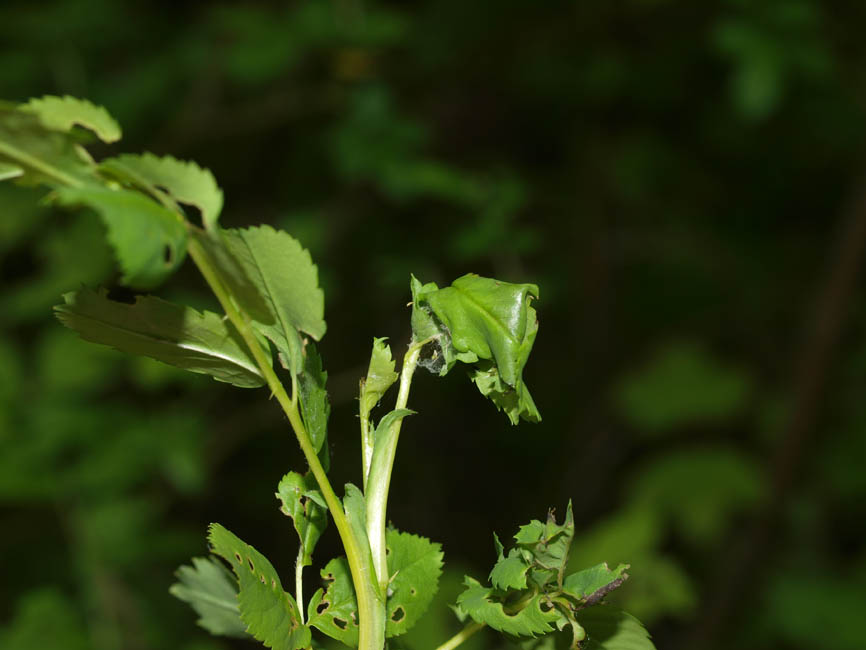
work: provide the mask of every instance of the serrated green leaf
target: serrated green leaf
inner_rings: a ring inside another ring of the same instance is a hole
[[[538,520],[533,520],[528,524],[522,525],[513,538],[520,544],[533,544],[541,540],[545,530],[544,524]]]
[[[515,589],[525,589],[527,586],[527,573],[530,565],[523,556],[517,549],[512,549],[506,558],[501,556],[489,575],[490,580],[495,587],[502,590]]]
[[[391,577],[388,589],[386,632],[387,637],[398,636],[408,631],[427,610],[438,589],[440,576],[442,572],[443,556],[440,545],[422,537],[389,529],[386,533],[386,542],[388,570]]]
[[[530,577],[539,587],[543,587],[554,580],[558,580],[567,563],[569,552],[574,535],[574,523],[571,500],[569,502],[563,524],[557,524],[553,511],[549,511],[546,522],[542,524],[536,520],[525,526],[521,527],[515,537],[520,547],[530,553],[531,559]]]
[[[647,631],[637,619],[626,612],[609,606],[596,606],[580,611],[577,616],[580,623],[585,629],[587,637],[585,642],[581,644],[581,650],[656,650]]]
[[[395,369],[395,362],[392,357],[390,346],[385,343],[386,338],[374,338],[373,347],[366,377],[361,381],[359,410],[362,418],[368,416],[370,412],[379,402],[385,393],[397,380],[399,376]]]
[[[228,562],[237,576],[240,588],[238,599],[241,620],[247,625],[247,632],[266,646],[275,650],[297,650],[307,647],[311,642],[310,628],[301,623],[300,613],[292,596],[284,591],[278,576],[270,562],[252,547],[218,524],[210,524],[209,539],[213,551]]]
[[[496,406],[498,410],[505,412],[512,424],[517,424],[521,416],[529,422],[539,422],[541,417],[531,395],[523,382],[515,389],[503,382],[496,366],[490,362],[478,362],[477,367],[470,371],[470,377],[484,396],[489,398]]]
[[[540,415],[522,379],[522,373],[537,334],[538,324],[535,311],[531,304],[532,299],[538,297],[538,287],[532,284],[513,284],[469,274],[454,281],[451,286],[440,289],[434,283],[422,284],[413,276],[411,282],[413,301],[412,326],[414,340],[421,341],[434,336],[438,343],[441,362],[423,362],[428,368],[444,376],[458,361],[472,364],[482,361],[488,362],[475,369],[473,379],[483,394],[490,397],[514,424],[521,417],[530,421],[540,421]]]
[[[357,607],[357,603],[347,559],[343,557],[331,560],[320,573],[326,583],[326,587],[317,591],[310,600],[308,607],[308,623],[327,635],[351,647],[357,647],[359,633]]]
[[[35,114],[43,125],[49,129],[63,132],[67,132],[77,125],[92,131],[102,142],[111,143],[120,139],[122,134],[120,126],[104,107],[94,105],[89,101],[68,96],[45,96],[41,98],[35,98],[20,107],[22,111],[26,111]]]
[[[268,226],[223,231],[228,251],[233,255],[268,307],[271,317],[268,321],[256,320],[255,325],[277,347],[282,365],[297,375],[303,368],[303,349],[299,332],[305,332],[318,342],[326,331],[324,316],[324,295],[318,284],[318,272],[307,251],[293,238],[283,231],[277,231]]]
[[[241,621],[238,600],[238,584],[233,574],[225,568],[223,564],[212,558],[200,558],[196,557],[192,559],[192,566],[182,566],[175,572],[179,582],[173,584],[169,590],[172,595],[189,604],[199,616],[197,623],[212,634],[243,638],[248,637],[245,624]]]
[[[507,610],[492,588],[483,586],[477,581],[467,576],[464,584],[468,587],[457,599],[458,606],[476,622],[486,624],[499,631],[516,636],[535,636],[548,633],[553,630],[552,623],[561,617],[558,611],[546,603],[545,596],[540,593],[531,598],[519,611],[512,612]]]
[[[63,324],[79,333],[83,339],[104,345],[108,345],[127,353],[147,356],[192,372],[208,374],[218,380],[242,387],[258,387],[265,383],[255,362],[249,354],[240,335],[229,322],[210,312],[199,312],[190,308],[173,304],[154,297],[138,297],[134,304],[111,301],[104,294],[84,289],[64,295],[65,304],[54,307],[57,316]]]
[[[5,162],[0,161],[0,181],[3,181],[18,178],[24,175],[24,169],[20,166]]]
[[[313,343],[308,343],[305,348],[304,371],[299,377],[299,389],[301,412],[305,427],[315,450],[325,470],[329,471],[329,451],[327,441],[327,431],[330,408],[326,386],[328,374],[322,368],[322,359]]]
[[[191,228],[190,235],[204,250],[221,280],[230,291],[231,296],[237,308],[248,315],[251,320],[266,324],[272,325],[276,322],[270,308],[261,294],[240,263],[231,253],[228,249],[226,230],[217,228],[214,232],[209,232],[196,228]]]
[[[366,491],[375,447],[375,433],[370,421],[370,412],[379,402],[386,391],[395,383],[399,376],[395,371],[395,363],[392,357],[390,348],[385,342],[386,338],[374,338],[373,347],[366,377],[360,381],[359,414],[361,424],[362,438],[363,470],[363,484]]]
[[[606,563],[601,563],[592,567],[574,573],[566,577],[563,582],[563,591],[568,595],[580,600],[587,599],[597,594],[605,595],[620,585],[629,577],[625,572],[630,566],[626,564],[620,564],[612,571]]]
[[[182,161],[169,156],[159,157],[148,152],[140,155],[126,154],[105,160],[99,166],[100,170],[123,182],[130,184],[155,196],[164,191],[176,202],[194,206],[201,212],[203,223],[206,229],[211,230],[215,227],[223,205],[223,194],[210,170],[201,167],[193,161]]]
[[[56,201],[63,206],[85,206],[93,208],[100,216],[106,225],[108,232],[108,240],[114,250],[123,273],[122,281],[131,287],[146,289],[153,288],[175,271],[184,259],[186,252],[187,230],[178,216],[137,192],[99,188],[59,188],[56,194]]]
[[[283,477],[278,485],[276,496],[282,503],[281,512],[292,518],[295,528],[300,540],[302,551],[302,566],[309,566],[311,562],[311,556],[316,544],[328,524],[328,515],[324,500],[314,476],[310,472],[303,476],[296,472],[289,472]]]
[[[92,161],[70,135],[46,129],[36,115],[0,104],[0,163],[23,171],[14,180],[21,185],[38,185],[82,187],[87,186],[99,186]]]

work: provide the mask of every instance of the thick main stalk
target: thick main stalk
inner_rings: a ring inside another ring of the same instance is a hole
[[[373,583],[374,578],[365,568],[361,551],[345,515],[343,508],[329,481],[302,421],[295,402],[288,394],[273,369],[269,358],[259,343],[247,318],[236,309],[229,292],[225,287],[205,250],[194,237],[190,237],[188,247],[189,254],[219,301],[229,319],[241,335],[253,355],[268,386],[289,420],[298,442],[322,492],[345,549],[357,596],[359,619],[359,650],[382,650],[384,643],[384,605],[378,598]]]
[[[402,422],[402,417],[392,424],[390,430],[382,433],[385,439],[381,441],[377,441],[366,486],[367,532],[376,573],[382,593],[387,593],[387,586],[390,578],[388,574],[385,536],[387,503],[392,471]],[[404,358],[400,379],[399,391],[395,409],[406,409],[412,378],[417,365],[421,350],[426,341],[411,344]]]

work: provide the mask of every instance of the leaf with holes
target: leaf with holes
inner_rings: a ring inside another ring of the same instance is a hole
[[[179,581],[170,587],[169,592],[179,599],[189,604],[199,616],[197,623],[212,634],[243,638],[247,638],[246,625],[241,621],[238,602],[238,583],[233,574],[220,562],[212,558],[197,558],[192,558],[192,566],[181,566],[175,573]]]
[[[20,106],[21,110],[32,113],[37,116],[39,120],[45,128],[68,133],[74,126],[81,126],[92,132],[101,140],[106,143],[111,143],[119,140],[122,134],[120,126],[104,107],[97,106],[88,101],[68,96],[46,96],[32,99],[27,103]]]
[[[469,274],[454,281],[451,286],[441,289],[434,283],[421,284],[413,275],[411,282],[413,300],[412,323],[414,340],[419,341],[435,337],[443,360],[429,368],[444,376],[458,361],[471,364],[479,363],[472,378],[483,394],[491,398],[499,409],[504,409],[513,425],[522,417],[530,421],[540,421],[540,415],[522,379],[522,373],[532,348],[538,329],[536,313],[531,304],[532,299],[538,297],[538,286],[531,284],[513,284]],[[430,366],[429,360],[421,364]]]
[[[170,156],[159,157],[149,152],[140,155],[126,154],[105,160],[99,166],[100,171],[115,179],[144,191],[157,198],[164,192],[176,202],[196,207],[201,213],[203,224],[207,230],[215,229],[223,204],[223,194],[210,170],[201,167],[194,162],[178,160]]]
[[[147,356],[192,372],[211,375],[214,379],[241,387],[258,387],[265,383],[256,363],[249,353],[240,335],[232,325],[214,313],[197,311],[188,307],[173,304],[158,298],[139,296],[133,305],[110,300],[103,294],[87,289],[64,294],[65,303],[54,308],[57,317],[63,324],[77,332],[85,340],[113,347],[126,353]]]
[[[99,186],[92,160],[70,135],[45,128],[36,115],[20,110],[14,105],[0,103],[0,163],[6,170],[4,177],[22,185],[33,186],[43,184],[53,187],[66,186],[78,187]]]
[[[301,412],[305,427],[310,437],[313,447],[326,471],[329,469],[329,451],[327,441],[327,434],[328,420],[330,413],[330,405],[326,388],[328,373],[322,369],[322,359],[313,343],[308,343],[305,348],[304,369],[298,378]]]
[[[279,482],[276,496],[282,504],[281,512],[292,518],[295,529],[300,539],[302,554],[301,562],[302,566],[309,566],[311,562],[311,555],[328,522],[327,507],[314,476],[309,472],[303,476],[296,472],[289,472]]]
[[[464,583],[467,588],[457,599],[458,606],[476,622],[486,624],[499,631],[516,636],[535,636],[545,634],[553,630],[551,624],[562,618],[561,614],[546,602],[544,594],[538,593],[516,611],[506,608],[501,592],[497,593],[493,588],[484,586],[472,578],[467,576]]]
[[[432,542],[426,538],[390,529],[386,533],[387,562],[390,581],[388,588],[386,636],[391,637],[403,634],[412,627],[428,608],[438,589],[443,562],[443,555],[440,544]]]
[[[245,543],[219,524],[210,524],[209,539],[213,552],[225,559],[231,566],[239,581],[238,601],[241,620],[247,625],[247,632],[273,650],[297,650],[307,647],[311,642],[310,628],[302,623],[300,613],[292,596],[284,591],[276,572],[270,562],[251,546]]]
[[[357,607],[357,603],[347,559],[341,556],[330,561],[320,573],[326,584],[324,589],[320,588],[312,597],[308,606],[308,623],[325,634],[351,647],[357,647],[359,634]]]
[[[275,230],[268,225],[240,230],[222,231],[227,249],[235,258],[247,277],[257,289],[268,308],[271,318],[267,321],[256,320],[254,324],[277,348],[282,366],[296,374],[303,372],[303,348],[299,333],[304,332],[317,341],[325,334],[326,326],[324,319],[324,295],[318,284],[318,271],[309,254],[297,241],[285,232]]]
[[[56,194],[56,202],[65,206],[86,206],[92,208],[100,215],[108,230],[108,240],[115,252],[121,270],[123,283],[134,288],[149,289],[158,285],[178,268],[186,254],[187,230],[179,216],[161,206],[152,200],[134,191],[93,188],[60,188]]]
[[[588,600],[596,602],[618,587],[629,577],[626,571],[630,566],[626,564],[620,564],[612,571],[606,563],[601,563],[592,567],[574,573],[566,577],[563,583],[563,592],[573,598],[584,601]]]
[[[577,618],[586,631],[586,641],[580,645],[581,650],[655,650],[655,646],[643,625],[637,619],[626,612],[609,606],[596,606],[578,612]]]

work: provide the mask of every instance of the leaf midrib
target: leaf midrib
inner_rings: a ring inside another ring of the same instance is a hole
[[[183,344],[177,341],[122,328],[110,322],[62,308],[57,311],[61,314],[69,314],[77,318],[100,324],[114,331],[119,332],[127,336],[136,337],[147,341],[204,354],[211,357],[229,362],[260,378],[262,376],[257,366],[246,364],[233,356],[217,354],[214,350],[190,344]]]

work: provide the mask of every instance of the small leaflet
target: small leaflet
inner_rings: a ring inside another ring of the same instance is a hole
[[[432,542],[426,538],[390,529],[386,531],[386,540],[388,571],[391,578],[388,589],[386,631],[386,637],[392,637],[401,635],[410,629],[428,609],[439,587],[439,579],[442,573],[443,557],[440,544]]]
[[[89,130],[105,143],[117,142],[122,136],[121,128],[104,107],[95,105],[88,101],[68,96],[45,96],[41,98],[35,98],[20,106],[21,110],[35,114],[45,128],[68,133],[76,124]]]
[[[282,513],[292,518],[294,526],[300,540],[302,551],[301,566],[308,566],[312,563],[311,556],[317,542],[327,526],[328,518],[327,507],[314,476],[309,472],[303,476],[296,472],[289,472],[281,480],[278,485],[276,496],[282,505],[280,509]]]
[[[510,635],[532,637],[556,630],[571,629],[571,650],[601,649],[608,650],[650,650],[652,646],[639,623],[637,628],[622,614],[611,615],[611,608],[605,608],[604,615],[587,615],[587,611],[595,611],[606,595],[621,585],[629,577],[625,572],[627,565],[620,565],[612,572],[605,563],[563,577],[574,533],[572,506],[569,502],[563,523],[558,523],[551,509],[545,522],[534,520],[520,527],[514,538],[517,544],[506,555],[498,537],[494,536],[498,559],[490,574],[491,588],[469,577],[465,580],[466,590],[457,598],[457,616],[468,615],[474,620]],[[623,626],[624,645],[609,645],[608,638],[619,624]],[[595,632],[589,632],[590,624],[595,625]]]
[[[359,408],[362,418],[369,414],[372,409],[379,403],[385,393],[397,380],[399,376],[395,369],[395,362],[392,357],[390,346],[387,345],[385,338],[374,338],[373,347],[366,377],[362,380],[360,388],[360,404]]]
[[[525,589],[527,586],[527,572],[529,569],[529,564],[518,549],[511,549],[507,557],[501,556],[488,577],[495,588],[502,590],[515,589]]]
[[[311,640],[310,628],[301,623],[298,608],[292,596],[284,591],[278,576],[270,562],[251,546],[245,543],[219,524],[210,524],[209,539],[213,552],[227,561],[238,578],[239,586],[238,601],[241,620],[246,624],[248,633],[272,650],[299,650],[308,646]]]
[[[175,573],[179,581],[170,587],[169,592],[179,599],[189,604],[199,616],[197,623],[212,634],[232,637],[247,638],[246,625],[241,621],[238,600],[238,582],[232,573],[220,562],[212,558],[193,557],[191,566],[181,566]]]
[[[330,466],[329,451],[327,441],[328,421],[331,409],[326,388],[328,373],[322,369],[322,359],[313,343],[307,343],[305,350],[304,366],[303,373],[299,375],[300,410],[305,427],[320,461],[327,473]]]
[[[0,165],[4,166],[3,178],[25,186],[45,185],[51,187],[101,187],[92,159],[79,144],[76,137],[67,133],[46,128],[36,114],[11,104],[0,102],[0,141],[3,145],[3,150],[0,154]]]
[[[193,161],[182,161],[169,156],[159,157],[151,153],[147,152],[142,154],[126,154],[104,160],[99,166],[100,171],[118,180],[143,190],[155,197],[159,197],[162,192],[166,193],[176,202],[193,206],[200,211],[204,227],[209,231],[215,229],[223,204],[223,194],[210,170],[201,167]]]
[[[507,611],[502,601],[496,597],[492,588],[484,586],[472,578],[467,576],[464,583],[467,588],[458,598],[457,605],[476,622],[486,624],[499,631],[516,636],[538,636],[553,631],[552,623],[561,618],[561,614],[544,600],[543,593],[536,594],[519,611]]]
[[[630,566],[626,564],[620,564],[612,571],[606,563],[601,563],[595,566],[574,573],[565,578],[563,585],[563,591],[574,598],[585,601],[589,600],[600,599],[609,592],[618,587],[629,577],[626,571]]]
[[[321,576],[325,582],[325,587],[316,591],[308,604],[308,624],[329,636],[351,647],[357,647],[359,634],[357,607],[357,603],[348,563],[344,556],[330,561],[321,572]]]

